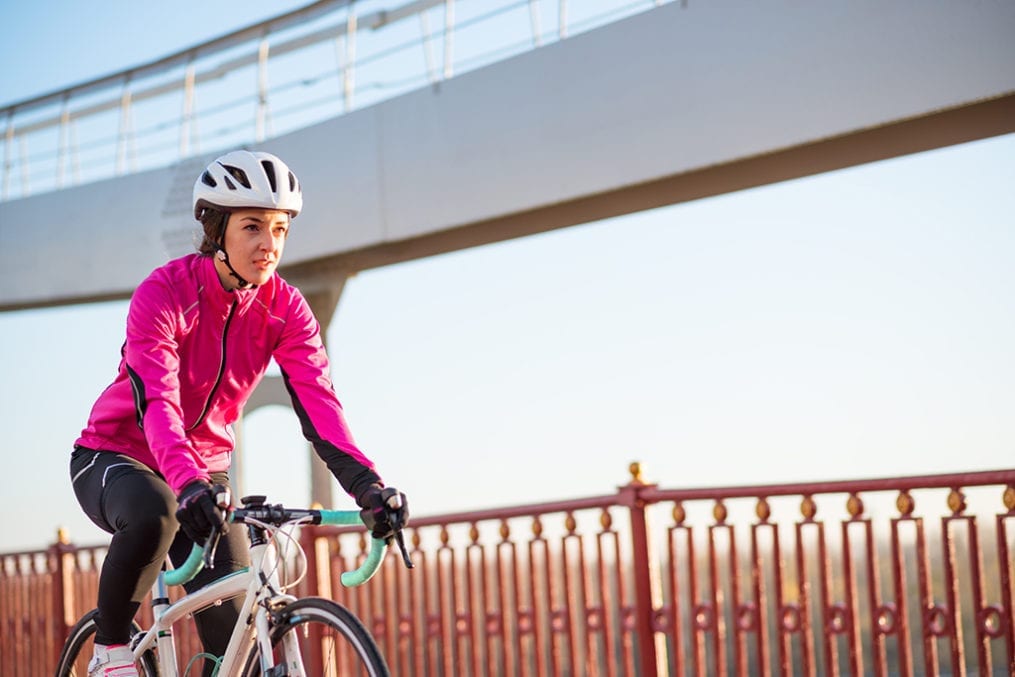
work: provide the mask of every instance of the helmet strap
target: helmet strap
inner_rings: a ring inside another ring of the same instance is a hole
[[[248,287],[254,288],[257,286],[252,284],[237,273],[230,263],[228,255],[222,244],[216,243],[216,258],[224,263],[230,272],[230,275],[238,281],[238,287],[244,289]]]

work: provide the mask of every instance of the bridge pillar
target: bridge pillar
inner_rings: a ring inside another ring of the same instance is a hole
[[[230,475],[233,483],[233,490],[237,496],[243,496],[245,492],[243,480],[244,464],[243,435],[243,417],[263,406],[276,405],[291,407],[291,400],[280,376],[266,376],[252,394],[245,407],[236,426],[236,447],[234,451]],[[322,340],[327,344],[327,331],[349,275],[331,272],[312,275],[298,279],[286,278],[292,283],[299,287],[321,326]],[[332,475],[324,463],[308,443],[307,448],[310,461],[310,502],[326,508],[333,508]]]
[[[320,324],[322,340],[327,344],[327,331],[348,277],[344,275],[335,275],[315,278],[312,283],[299,286]],[[317,503],[326,508],[333,508],[332,483],[332,475],[325,465],[312,448],[308,448],[310,457],[311,503]]]

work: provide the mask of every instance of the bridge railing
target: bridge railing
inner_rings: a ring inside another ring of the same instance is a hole
[[[20,101],[0,104],[0,143],[4,144],[0,201],[165,165],[190,156],[258,142],[445,79],[661,4],[661,0],[483,0],[415,0],[391,7],[391,0],[320,0],[304,7],[122,71]]]
[[[664,490],[642,482],[635,466],[632,481],[610,496],[414,519],[410,533],[417,569],[408,573],[394,556],[386,561],[379,585],[343,590],[335,577],[363,555],[361,537],[338,528],[308,531],[308,550],[317,554],[312,586],[355,610],[379,639],[396,675],[812,675],[1015,674],[1015,644],[1013,638],[1012,556],[1015,542],[1015,471],[772,486]]]
[[[1015,547],[1015,470],[836,482],[667,490],[643,481],[636,463],[629,482],[609,495],[427,517],[414,517],[408,535],[417,568],[409,572],[393,554],[370,584],[345,590],[336,578],[365,555],[362,532],[341,528],[307,528],[299,535],[308,556],[308,574],[297,593],[333,597],[364,619],[397,675],[767,675],[1015,675],[1012,557]],[[0,675],[50,674],[67,628],[93,604],[105,546],[81,548],[62,541],[42,551],[0,555]],[[200,650],[190,628],[176,634],[182,665]]]

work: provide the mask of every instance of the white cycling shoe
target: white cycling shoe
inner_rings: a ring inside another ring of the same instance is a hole
[[[133,656],[129,647],[125,645],[111,645],[107,646],[96,644],[94,648],[94,654],[88,666],[88,677],[138,677],[138,673],[133,660]]]

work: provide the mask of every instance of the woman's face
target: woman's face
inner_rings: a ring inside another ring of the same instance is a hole
[[[290,223],[290,217],[287,211],[260,209],[243,209],[234,211],[229,215],[225,230],[224,247],[230,262],[236,273],[253,285],[261,285],[267,282],[274,272],[281,258]],[[231,289],[239,287],[236,278],[231,276],[224,262],[215,258],[216,266],[224,286]]]

